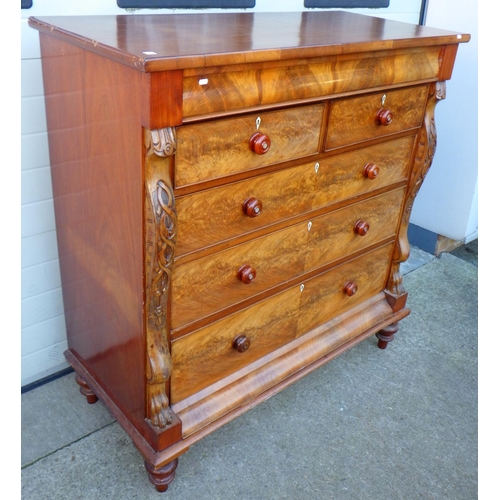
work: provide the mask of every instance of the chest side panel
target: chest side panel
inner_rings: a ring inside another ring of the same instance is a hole
[[[143,293],[142,154],[140,121],[141,105],[140,73],[134,70],[42,34],[42,53],[44,60],[44,77],[54,200],[66,322],[69,348],[85,365],[123,411],[138,425],[142,425],[144,410],[144,347],[142,311]]]

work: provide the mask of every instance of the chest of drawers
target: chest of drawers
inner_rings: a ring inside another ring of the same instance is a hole
[[[144,457],[150,480],[163,492],[174,477],[178,457],[195,442],[369,336],[377,335],[379,348],[385,348],[396,332],[398,322],[410,313],[398,266],[409,256],[407,230],[412,203],[432,161],[436,143],[434,107],[445,95],[445,83],[451,76],[457,49],[469,36],[338,11],[317,13],[150,15],[32,18],[29,25],[40,31],[55,210],[68,339],[66,357],[75,370],[80,389],[90,403],[101,400],[122,425]]]

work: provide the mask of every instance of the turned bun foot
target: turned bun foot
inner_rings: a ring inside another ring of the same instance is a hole
[[[80,393],[86,397],[88,403],[91,404],[95,404],[98,400],[97,396],[93,393],[89,386],[86,383],[77,373],[75,377],[77,383],[80,387]]]
[[[149,462],[145,461],[145,467],[148,473],[149,478],[151,482],[155,485],[157,491],[162,492],[166,491],[169,485],[173,480],[175,476],[175,471],[179,462],[177,458],[160,469],[156,469]]]
[[[398,322],[393,324],[389,325],[375,334],[378,339],[378,347],[381,349],[385,349],[388,343],[392,341],[394,336],[400,328]]]

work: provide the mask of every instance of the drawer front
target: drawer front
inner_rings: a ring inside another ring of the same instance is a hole
[[[258,294],[337,260],[395,235],[405,188],[396,190],[306,221],[257,239],[199,259],[176,266],[173,272],[171,326],[173,330],[250,298]]]
[[[294,288],[221,320],[171,343],[171,352],[174,369],[171,376],[171,403],[176,403],[238,370],[253,361],[289,342],[296,337],[297,320],[300,304],[299,286]],[[240,352],[232,346],[237,337],[250,339],[251,346],[244,352]]]
[[[290,61],[283,61],[281,65],[274,63],[273,67],[223,72],[206,68],[199,70],[186,70],[183,85],[183,116],[188,117],[275,103],[332,95],[332,94],[418,81],[437,77],[440,65],[439,60],[440,46],[423,48],[371,53],[369,57],[362,55],[345,55],[315,62],[307,61],[307,64],[296,64],[291,66]]]
[[[173,342],[171,346],[174,369],[171,378],[171,400],[174,404],[209,386],[291,341],[302,334],[370,298],[384,289],[389,262],[392,251],[392,245],[387,245],[340,266],[326,273],[289,289]],[[357,294],[348,297],[343,288],[348,281],[356,282],[358,289]],[[241,352],[237,351],[235,341],[238,337],[241,342]],[[245,342],[249,347],[244,349]]]
[[[232,184],[177,198],[178,226],[176,255],[180,256],[214,244],[240,236],[312,210],[387,186],[405,179],[413,148],[415,137],[411,136],[308,163]],[[365,167],[368,163],[378,166],[378,175],[372,179],[365,175]],[[245,204],[248,200],[255,200],[260,208],[256,217],[249,203]]]
[[[180,187],[226,176],[318,153],[324,104],[316,104],[277,111],[248,115],[244,117],[230,118],[197,124],[182,126],[177,129],[177,150],[175,160],[175,186]],[[250,141],[253,136],[254,140],[252,151]],[[261,136],[255,137],[256,132]]]
[[[363,96],[336,100],[332,101],[330,112],[326,146],[327,150],[377,137],[383,136],[420,126],[423,118],[428,92],[428,85],[417,86],[391,91],[382,91]]]
[[[297,328],[297,336],[303,335],[312,329],[319,326],[379,293],[386,288],[387,275],[393,250],[393,244],[388,244],[366,255],[351,261],[328,272],[324,273],[309,281],[305,282],[301,296],[301,308]],[[345,288],[348,283],[356,285],[357,291],[351,297],[347,294]]]

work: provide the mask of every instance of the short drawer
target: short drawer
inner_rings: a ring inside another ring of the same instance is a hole
[[[270,353],[301,335],[381,292],[384,288],[393,244],[389,244],[351,261],[317,277],[296,285],[285,291],[179,339],[172,342],[171,351],[174,369],[171,378],[171,400],[174,404],[234,373],[254,361]],[[352,289],[345,286],[353,283],[356,287],[356,293],[351,295]]]
[[[411,136],[319,160],[246,180],[177,198],[178,225],[176,255],[180,256],[242,235],[307,212],[405,180],[415,138]],[[373,175],[368,175],[366,165],[371,165]]]
[[[345,145],[357,143],[366,140],[391,134],[420,126],[423,118],[428,92],[428,85],[423,85],[395,90],[377,92],[357,97],[334,100],[331,103],[327,136],[326,149],[330,150]]]
[[[342,258],[395,236],[405,187],[384,194],[289,227],[268,235],[190,262],[173,267],[171,325],[173,330],[243,301],[269,289],[280,285]]]
[[[226,176],[318,153],[324,104],[312,105],[218,120],[182,126],[177,129],[177,150],[175,158],[175,186],[180,187]]]

